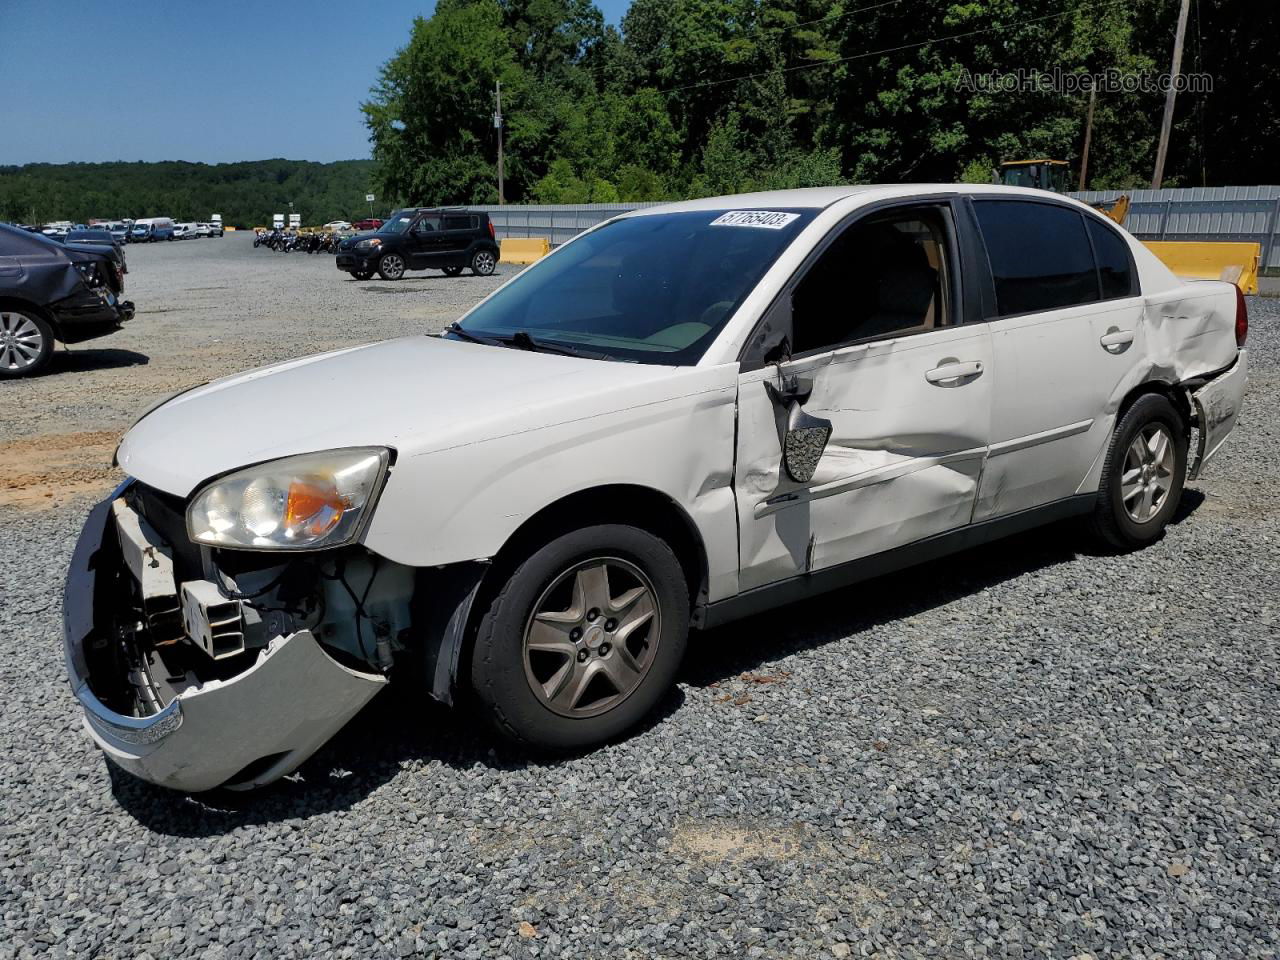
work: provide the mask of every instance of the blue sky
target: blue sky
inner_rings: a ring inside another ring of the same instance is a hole
[[[213,162],[280,157],[326,161],[369,156],[369,147],[357,107],[374,81],[379,66],[406,42],[413,16],[430,14],[434,0],[104,0],[0,0],[0,163],[174,159]],[[629,0],[596,0],[609,21],[617,24]]]

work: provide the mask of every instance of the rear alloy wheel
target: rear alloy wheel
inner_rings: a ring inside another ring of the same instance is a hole
[[[1148,394],[1138,398],[1117,425],[1104,463],[1093,520],[1095,533],[1111,546],[1121,549],[1141,548],[1157,539],[1178,507],[1186,477],[1188,450],[1187,430],[1181,415],[1165,396]]]
[[[463,268],[458,266],[448,266],[441,268],[444,274],[449,277],[458,277],[462,272]]]
[[[400,255],[393,253],[387,253],[379,259],[377,270],[380,276],[385,280],[394,281],[402,278],[405,271],[405,262]]]
[[[488,276],[493,274],[496,268],[496,259],[493,253],[488,250],[480,250],[473,257],[471,268],[474,274],[480,276]]]
[[[42,318],[32,313],[0,307],[0,378],[13,378],[33,374],[46,365],[52,353],[53,341],[52,329]]]
[[[517,742],[544,749],[573,750],[605,742],[633,727],[651,711],[671,686],[684,653],[689,621],[689,591],[681,566],[666,543],[643,530],[625,525],[599,525],[564,534],[542,547],[512,571],[479,623],[471,663],[472,688],[496,729]]]

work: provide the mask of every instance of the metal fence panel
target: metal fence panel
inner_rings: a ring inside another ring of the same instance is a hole
[[[1142,240],[1222,240],[1256,242],[1262,244],[1262,267],[1280,269],[1280,185],[1203,188],[1169,188],[1128,191],[1132,202],[1125,227]],[[610,204],[479,206],[489,214],[498,237],[547,236],[552,246],[562,244],[580,232],[610,218],[653,203],[616,203]],[[1089,203],[1114,200],[1126,191],[1088,191],[1070,195]]]

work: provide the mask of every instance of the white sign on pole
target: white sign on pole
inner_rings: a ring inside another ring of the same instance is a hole
[[[375,196],[372,194],[366,194],[366,201],[371,203],[375,200]]]

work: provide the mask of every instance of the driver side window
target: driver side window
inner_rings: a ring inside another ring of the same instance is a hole
[[[863,219],[845,228],[820,256],[797,285],[792,296],[793,356],[834,348],[848,343],[930,330],[949,323],[947,233],[941,207],[913,207]]]
[[[419,217],[419,220],[413,225],[413,232],[418,233],[429,233],[437,231],[440,229],[441,220],[439,216],[428,216]]]

